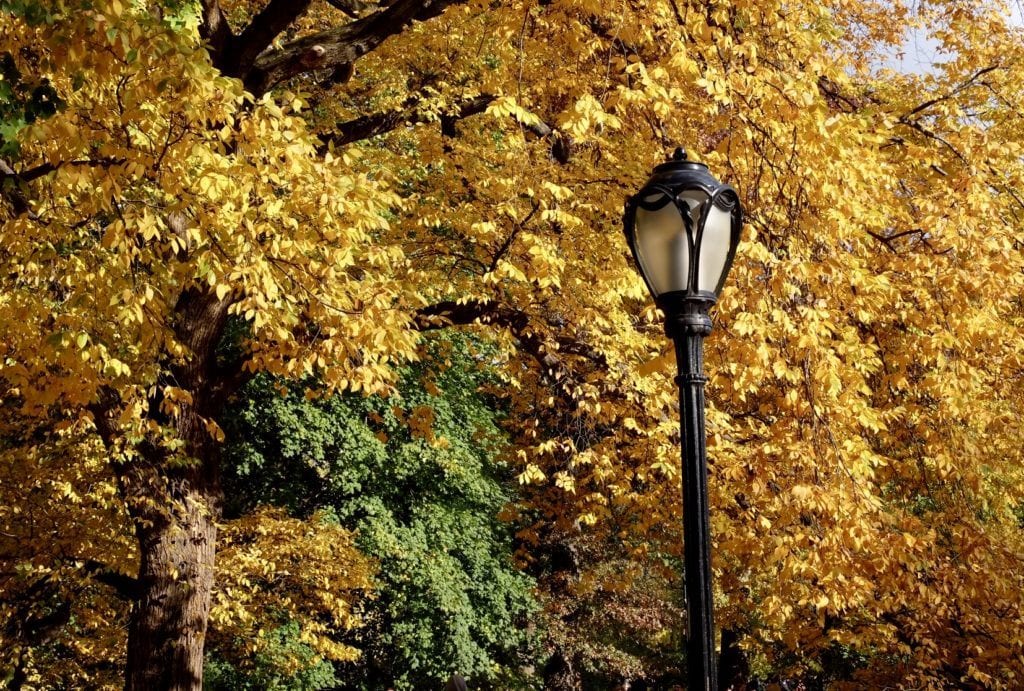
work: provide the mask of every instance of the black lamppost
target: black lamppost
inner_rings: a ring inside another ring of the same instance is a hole
[[[713,326],[708,312],[715,302],[733,261],[742,223],[742,211],[736,191],[712,177],[706,165],[686,160],[685,150],[677,149],[671,160],[656,167],[651,178],[637,194],[626,201],[624,224],[627,240],[640,271],[657,304],[665,316],[665,333],[674,340],[677,360],[682,432],[682,474],[685,550],[684,560],[687,609],[687,662],[689,691],[718,691],[712,597],[704,406],[703,341]]]

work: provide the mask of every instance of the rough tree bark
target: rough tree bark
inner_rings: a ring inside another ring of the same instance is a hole
[[[220,511],[220,491],[215,475],[215,464],[205,460],[175,471],[148,460],[135,464],[122,481],[129,486],[131,513],[136,522],[141,558],[138,579],[140,594],[131,614],[125,688],[131,690],[175,689],[180,690],[201,688],[204,644],[214,579],[216,524]],[[147,509],[147,495],[166,496],[173,508]]]

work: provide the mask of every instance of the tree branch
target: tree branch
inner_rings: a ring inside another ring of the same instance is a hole
[[[420,102],[418,100],[411,105],[389,111],[369,114],[338,124],[335,133],[329,136],[320,152],[326,151],[327,143],[339,147],[389,132],[407,123],[420,123],[429,121],[427,114],[420,110]],[[496,97],[485,94],[463,100],[452,114],[442,116],[442,124],[446,118],[460,119],[483,112]]]
[[[214,65],[219,67],[223,55],[230,47],[235,38],[220,7],[219,0],[202,0],[202,9],[199,30],[200,36],[206,44]]]
[[[79,167],[100,167],[105,168],[125,163],[127,159],[121,158],[102,158],[98,159],[85,159],[42,164],[21,172],[14,174],[21,182],[30,182],[66,166]],[[0,175],[7,176],[7,171],[0,170]]]
[[[498,264],[508,251],[519,233],[532,218],[540,208],[540,203],[535,201],[532,206],[531,210],[521,222],[517,221],[513,229],[494,255],[488,269],[488,273],[493,273],[496,269]]]
[[[6,161],[0,160],[0,193],[9,200],[17,217],[30,212],[30,206],[19,184],[21,178]]]
[[[826,76],[823,76],[818,79],[817,84],[819,90],[830,107],[837,111],[848,113],[856,112],[871,103],[871,99],[866,96],[847,95],[841,91],[840,86]]]
[[[334,68],[352,62],[374,49],[387,38],[402,31],[413,19],[422,21],[438,15],[447,7],[466,0],[398,0],[394,4],[353,22],[292,41],[281,48],[262,55],[255,60],[251,70],[245,70],[244,82],[248,90],[259,97],[279,83],[308,71]]]
[[[530,328],[529,315],[523,311],[506,306],[492,300],[475,300],[466,302],[446,301],[423,308],[416,313],[413,320],[417,329],[424,331],[442,328],[454,325],[466,325],[475,323],[500,325],[507,328],[520,342],[528,353],[536,359],[546,374],[556,381],[560,381],[566,377],[567,371],[560,359],[547,350],[544,337],[535,330]]]
[[[99,167],[108,167],[124,163],[125,159],[104,158],[76,160],[54,163],[44,163],[18,173],[5,161],[0,159],[0,193],[10,201],[16,215],[28,214],[33,220],[38,220],[38,216],[31,211],[28,199],[25,195],[22,185],[35,180],[66,166]]]
[[[232,43],[232,50],[224,55],[223,62],[228,63],[218,67],[226,74],[244,78],[252,68],[256,59],[282,31],[286,29],[307,10],[313,0],[271,0]]]
[[[998,64],[982,68],[977,71],[969,78],[948,93],[925,102],[919,105],[900,117],[899,120],[903,122],[917,114],[939,103],[950,99],[971,85],[982,76],[1000,68]]]
[[[337,9],[354,18],[362,17],[369,8],[376,6],[372,3],[364,2],[361,0],[326,0],[330,5]]]
[[[963,153],[941,135],[923,125],[920,120],[914,117],[940,103],[951,99],[978,81],[981,76],[1001,68],[999,64],[988,66],[980,69],[959,85],[947,93],[920,104],[906,113],[898,117],[897,122],[920,133],[924,136],[941,144],[956,156],[964,165],[969,167],[970,163]]]
[[[330,146],[339,147],[393,131],[402,125],[429,122],[434,117],[421,109],[422,99],[408,99],[402,107],[390,111],[368,114],[336,125],[335,133],[327,137],[320,149],[322,155]],[[450,112],[441,115],[441,131],[446,136],[453,137],[457,135],[455,124],[459,120],[484,112],[498,97],[492,94],[480,94],[463,100]],[[551,156],[563,165],[570,159],[574,148],[571,138],[556,131],[544,122],[523,126],[539,138],[551,138]]]
[[[970,163],[963,153],[962,153],[946,139],[929,129],[925,127],[917,120],[912,120],[902,117],[897,121],[903,125],[918,132],[928,138],[938,142],[952,152],[965,166],[970,167]]]
[[[557,353],[564,353],[583,358],[600,367],[607,368],[607,360],[597,349],[570,336],[560,336],[552,340],[531,326],[529,315],[524,311],[507,306],[493,300],[473,300],[468,302],[446,301],[423,308],[414,315],[414,323],[417,329],[426,331],[458,325],[481,324],[491,324],[504,327],[520,342],[524,351],[533,357],[541,367],[542,372],[569,401],[576,401],[569,384],[573,379],[571,370]],[[556,327],[560,324],[554,321]]]
[[[83,570],[98,582],[111,587],[119,598],[126,601],[133,601],[139,598],[139,584],[136,578],[117,571],[99,561],[90,559],[84,563]]]
[[[885,235],[866,230],[867,234],[885,245],[885,247],[895,254],[899,254],[894,245],[895,241],[902,238],[912,236],[917,236],[921,244],[928,248],[931,253],[937,255],[948,254],[953,248],[947,248],[943,250],[938,250],[931,244],[928,233],[924,230],[919,228],[894,233],[889,235]]]

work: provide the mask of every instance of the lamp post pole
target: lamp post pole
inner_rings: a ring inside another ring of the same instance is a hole
[[[705,402],[704,387],[707,379],[703,370],[703,341],[713,327],[707,311],[713,300],[692,297],[679,314],[666,314],[666,334],[674,340],[678,374],[675,380],[679,388],[683,506],[685,590],[687,614],[687,675],[689,691],[718,691],[713,610],[709,512],[705,436]]]
[[[713,613],[709,507],[708,499],[703,358],[703,340],[711,331],[710,308],[714,305],[731,266],[742,228],[742,210],[736,190],[715,180],[706,165],[688,160],[685,150],[677,149],[671,160],[656,167],[647,183],[625,205],[624,226],[627,242],[643,278],[665,318],[665,332],[674,342],[677,360],[681,431],[685,588],[687,616],[687,674],[689,691],[718,691]]]

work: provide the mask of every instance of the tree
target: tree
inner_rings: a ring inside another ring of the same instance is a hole
[[[346,688],[420,688],[443,683],[456,671],[480,685],[519,675],[518,667],[532,663],[526,621],[533,613],[532,582],[514,567],[511,528],[497,517],[510,498],[499,412],[486,390],[499,382],[485,367],[495,351],[477,340],[452,334],[428,340],[422,362],[402,369],[397,395],[390,398],[350,395],[308,400],[298,384],[281,396],[281,384],[262,376],[247,384],[226,420],[225,477],[228,515],[245,514],[260,503],[275,503],[298,515],[324,509],[357,534],[360,548],[381,563],[375,600],[367,604],[360,636],[364,655],[359,665],[342,670]]]
[[[4,14],[5,43],[21,74],[45,73],[66,100],[64,108],[21,135],[21,159],[39,163],[3,181],[13,190],[4,227],[5,269],[20,266],[3,288],[4,315],[11,320],[4,356],[5,397],[25,416],[47,416],[79,425],[88,417],[103,441],[137,533],[140,549],[139,592],[129,628],[128,687],[186,688],[198,684],[202,673],[202,644],[211,603],[215,538],[221,500],[216,411],[252,369],[303,374],[323,362],[351,388],[381,388],[387,361],[409,350],[413,341],[392,301],[401,289],[384,276],[396,253],[368,243],[371,232],[386,225],[379,212],[393,197],[347,173],[340,158],[324,162],[297,120],[272,101],[246,101],[239,82],[219,77],[191,32],[177,31],[159,11],[113,3],[100,7],[52,6],[41,20],[17,6]],[[218,363],[215,350],[230,312],[250,321],[250,346],[244,363]],[[20,185],[43,176],[46,194],[26,202]],[[375,264],[385,272],[365,281],[355,273]],[[300,230],[283,237],[279,228],[293,226]]]
[[[678,548],[674,395],[656,318],[618,238],[621,203],[665,148],[683,141],[742,192],[749,221],[732,281],[716,308],[719,327],[708,352],[713,507],[723,623],[764,666],[801,675],[837,644],[872,657],[866,673],[903,683],[1011,685],[1020,674],[1019,473],[1020,261],[1021,41],[994,7],[935,1],[918,10],[950,58],[933,76],[911,77],[873,72],[869,56],[896,43],[909,6],[885,2],[573,3],[337,2],[342,10],[279,0],[256,6],[145,6],[109,1],[88,5],[5,2],[0,34],[23,88],[4,94],[6,119],[44,82],[60,105],[4,129],[3,210],[0,304],[6,336],[0,358],[4,413],[98,433],[136,532],[140,550],[139,593],[131,619],[127,687],[195,687],[200,680],[220,498],[220,422],[225,403],[257,371],[298,379],[315,374],[328,389],[385,392],[393,385],[395,364],[414,358],[421,331],[474,323],[500,341],[511,395],[509,420],[525,490],[522,539],[535,550],[587,531],[598,540],[624,540],[636,561]],[[241,358],[218,351],[231,316],[243,323]]]
[[[116,485],[98,440],[84,435],[67,434],[58,439],[49,439],[37,429],[15,426],[6,418],[0,429],[0,504],[0,631],[0,642],[5,652],[0,663],[0,676],[5,688],[112,688],[122,679],[124,660],[124,630],[134,586],[132,574],[136,566],[130,522],[118,497]]]

